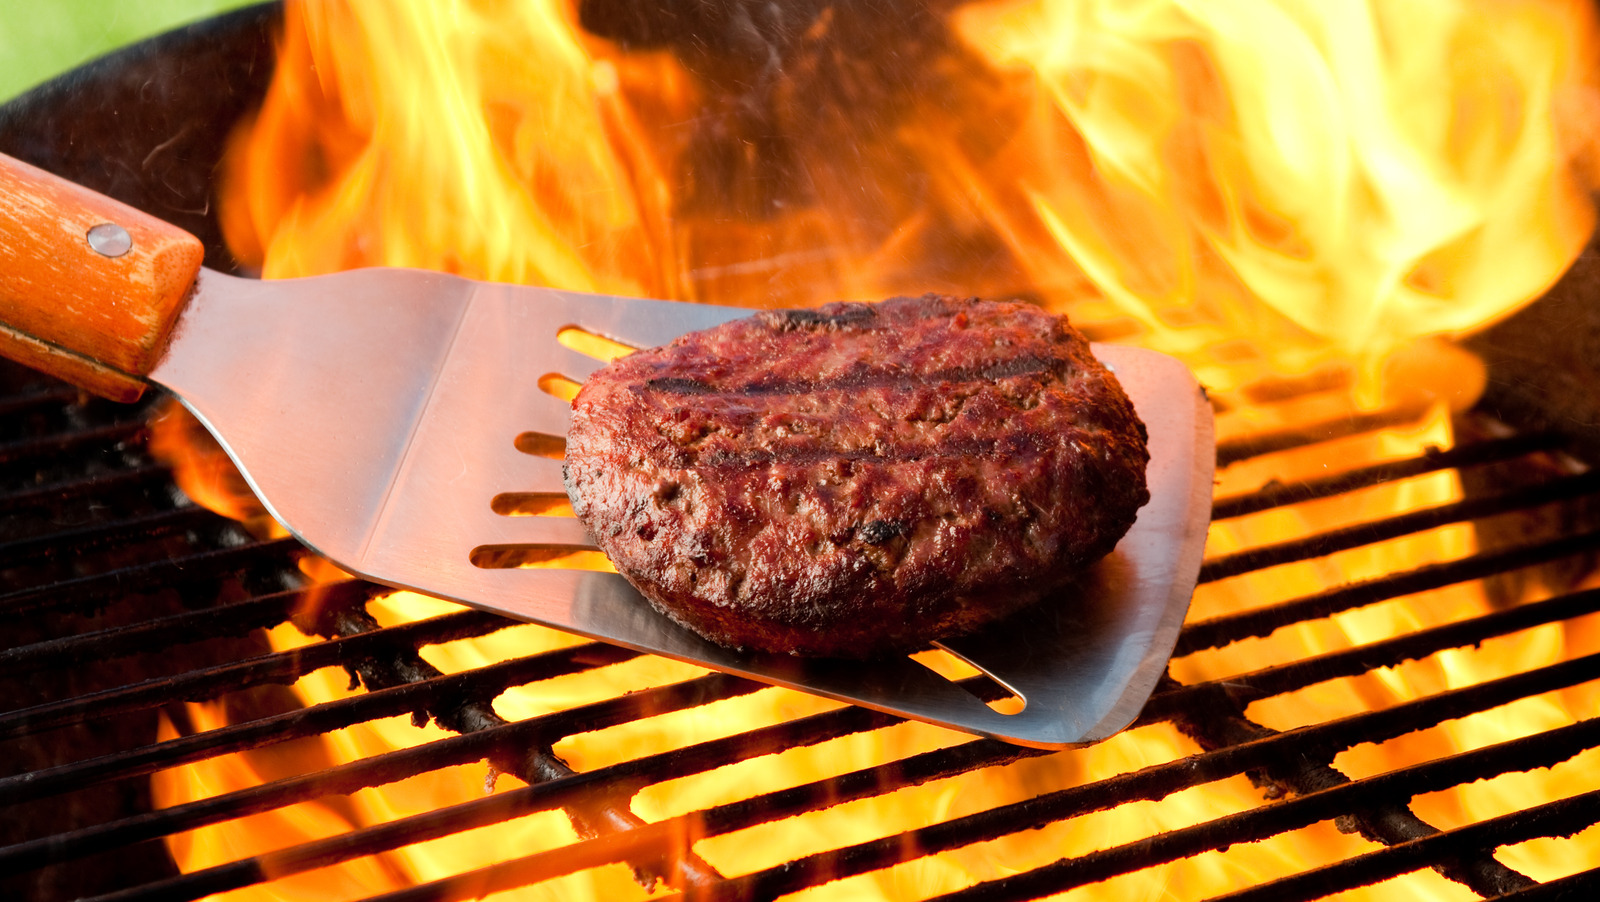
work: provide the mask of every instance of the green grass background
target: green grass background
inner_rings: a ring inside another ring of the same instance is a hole
[[[108,51],[140,39],[222,11],[248,5],[259,0],[0,0],[0,103],[49,78]]]

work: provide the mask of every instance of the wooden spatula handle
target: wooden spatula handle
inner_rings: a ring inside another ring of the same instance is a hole
[[[198,239],[183,230],[133,208],[0,153],[0,354],[115,400],[137,400],[146,386],[142,379],[154,366],[201,267],[203,248]]]

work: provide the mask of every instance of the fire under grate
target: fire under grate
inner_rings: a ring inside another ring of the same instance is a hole
[[[355,580],[308,586],[299,566],[307,553],[290,539],[255,539],[234,522],[189,504],[147,452],[147,411],[117,409],[23,375],[0,409],[3,612],[9,646],[0,656],[7,697],[0,728],[5,837],[0,860],[4,883],[29,898],[190,899],[264,883],[546,811],[564,811],[580,839],[382,894],[381,899],[468,899],[620,863],[663,897],[764,900],[942,855],[1243,775],[1259,788],[1254,808],[1216,811],[1189,825],[1070,854],[1049,848],[1020,873],[987,876],[937,898],[1034,899],[1329,822],[1372,842],[1369,850],[1250,883],[1204,889],[1197,897],[1313,899],[1430,868],[1480,898],[1568,898],[1600,886],[1600,868],[1538,881],[1496,859],[1495,850],[1542,837],[1569,837],[1600,821],[1600,783],[1573,786],[1565,797],[1530,798],[1517,810],[1441,827],[1414,813],[1413,798],[1508,774],[1554,767],[1600,745],[1600,720],[1581,720],[1367,774],[1347,775],[1334,760],[1343,752],[1600,679],[1600,654],[1589,652],[1284,730],[1269,728],[1247,710],[1251,704],[1556,624],[1572,626],[1600,610],[1600,590],[1583,588],[1489,606],[1484,612],[1187,685],[1168,675],[1133,729],[1171,723],[1193,744],[1186,755],[1115,773],[1085,773],[1084,750],[1048,752],[948,734],[939,746],[651,821],[635,813],[632,799],[647,788],[832,740],[893,729],[897,718],[860,708],[835,708],[575,770],[555,749],[563,739],[777,689],[718,674],[698,675],[517,720],[502,719],[494,705],[504,691],[609,668],[639,655],[589,642],[442,674],[418,650],[502,631],[510,622],[470,609],[384,626],[369,608],[384,590]],[[1563,455],[1561,439],[1485,427],[1479,439],[1296,482],[1273,482],[1216,500],[1216,521],[1315,506],[1327,499],[1449,470],[1470,487],[1464,498],[1327,529],[1307,514],[1305,535],[1207,559],[1201,585],[1469,523],[1483,540],[1475,551],[1237,611],[1191,617],[1179,642],[1177,662],[1400,598],[1471,584],[1506,595],[1494,582],[1544,571],[1581,574],[1600,547],[1600,520],[1585,522],[1585,503],[1600,493],[1595,474]],[[528,784],[180,874],[164,840],[201,828],[475,762]],[[1054,759],[1056,780],[1021,797],[947,817],[930,810],[911,827],[855,844],[805,849],[791,859],[746,873],[727,873],[695,850],[698,842],[939,781],[958,787],[1026,759]],[[224,756],[266,750],[381,718],[407,717],[446,728],[448,736],[158,809],[147,788],[152,774]],[[1306,451],[1403,417],[1227,439],[1218,447],[1220,469]],[[330,667],[346,669],[365,691],[307,707],[228,704]],[[302,647],[274,652],[260,636],[291,619],[313,638]],[[186,702],[221,703],[234,722],[206,729],[185,721]],[[155,724],[164,714],[179,734],[158,742]]]

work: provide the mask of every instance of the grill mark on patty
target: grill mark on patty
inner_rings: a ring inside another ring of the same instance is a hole
[[[928,408],[927,398],[915,404],[909,395],[889,396],[887,406],[878,404],[874,399],[865,398],[866,410],[882,424],[900,423],[909,425],[916,432],[936,438],[941,429],[960,418],[969,402],[991,390],[992,386],[979,383],[966,383],[941,394]],[[730,432],[745,433],[761,429],[764,420],[775,413],[782,414],[790,411],[752,407],[744,409],[723,408],[715,416],[697,424],[692,435],[686,435],[664,422],[653,423],[656,437],[679,451],[697,455],[706,442],[729,437]],[[832,432],[825,423],[814,422],[813,412],[800,412],[800,416],[782,423],[783,432],[770,440],[781,440],[782,436],[809,436],[820,440]],[[1024,398],[1018,407],[1026,411],[1036,407],[1042,394],[1060,389],[1061,385],[1044,385]],[[824,426],[821,430],[810,429],[814,425]],[[894,402],[908,402],[900,407]]]
[[[776,379],[737,386],[720,387],[697,377],[658,377],[643,381],[644,388],[665,394],[688,395],[785,396],[884,387],[922,388],[949,383],[982,383],[1015,376],[1040,375],[1060,378],[1071,365],[1071,361],[1063,357],[1044,357],[1037,355],[1026,355],[1014,359],[1002,360],[980,367],[957,367],[922,373],[864,368],[853,368],[837,378],[825,380],[807,379]]]
[[[660,392],[664,394],[688,395],[704,395],[724,393],[723,391],[702,380],[688,377],[663,377],[646,380],[643,385],[648,389]]]
[[[924,445],[902,444],[894,446],[847,449],[823,447],[782,446],[757,448],[732,452],[718,450],[692,455],[685,466],[715,469],[741,468],[771,464],[813,465],[831,461],[905,463],[933,459],[956,459],[965,461],[1002,453],[1011,457],[1044,454],[1052,440],[1041,440],[1041,433],[1025,432],[992,437],[961,439],[947,439]]]
[[[842,304],[839,309],[828,312],[811,309],[796,309],[769,311],[759,314],[763,323],[781,332],[803,329],[814,330],[821,328],[838,328],[862,325],[877,319],[876,309],[866,304]]]

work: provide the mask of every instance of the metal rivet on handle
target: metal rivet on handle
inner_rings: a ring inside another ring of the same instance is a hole
[[[114,258],[124,255],[132,248],[132,238],[124,228],[114,223],[106,222],[94,226],[87,231],[86,238],[92,249],[104,256]]]

